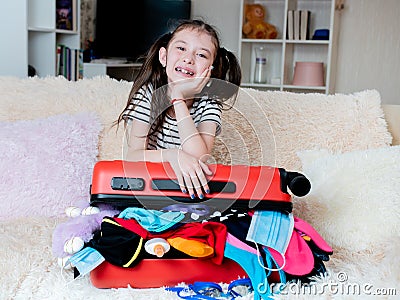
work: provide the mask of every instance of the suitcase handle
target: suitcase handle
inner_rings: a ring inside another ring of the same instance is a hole
[[[145,187],[145,181],[141,178],[115,177],[113,177],[111,181],[111,188],[114,190],[124,190],[139,191],[143,191]],[[236,183],[228,181],[210,181],[208,183],[211,193],[236,193]],[[176,181],[169,179],[153,179],[151,182],[151,186],[153,190],[166,191],[182,191],[179,185]]]
[[[145,182],[142,178],[138,178],[118,177],[113,177],[111,181],[111,188],[114,190],[124,190],[139,191],[143,191],[145,187]]]
[[[311,184],[308,178],[302,174],[297,172],[289,172],[282,168],[279,168],[281,180],[281,190],[286,193],[287,193],[287,188],[289,188],[295,196],[302,197],[308,194],[311,189]]]
[[[220,181],[209,181],[208,183],[211,193],[235,193],[236,191],[236,185],[234,182],[226,181],[228,182]],[[168,191],[181,191],[181,189],[179,185],[176,181],[168,179],[155,179],[151,181],[151,186],[153,190]]]

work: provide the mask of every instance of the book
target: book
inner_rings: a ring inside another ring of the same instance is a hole
[[[62,51],[62,47],[61,45],[57,45],[56,50],[56,75],[61,75],[60,72],[61,56]]]
[[[70,54],[70,75],[69,79],[72,81],[75,81],[76,79],[76,49],[71,49]]]
[[[294,27],[293,25],[294,31],[294,38],[295,40],[299,40],[300,38],[300,12],[299,10],[295,10],[293,14],[294,16],[293,21],[294,19]]]
[[[83,79],[83,70],[84,66],[83,59],[83,51],[84,50],[80,49],[78,51],[78,75],[77,79]]]
[[[80,49],[73,49],[61,44],[57,45],[57,75],[63,76],[69,80],[74,81],[78,80],[83,78],[83,51]]]
[[[294,38],[294,14],[293,16],[294,12],[293,10],[288,10],[287,15],[287,39],[289,40],[293,40]]]
[[[66,57],[66,64],[64,65],[65,71],[64,76],[69,80],[71,80],[71,48],[67,47],[65,47]]]
[[[64,75],[64,70],[65,52],[65,46],[63,45],[57,45],[57,75]]]
[[[56,0],[56,29],[67,30],[75,31],[76,29],[76,0]]]
[[[303,40],[308,40],[309,38],[310,19],[311,12],[308,10],[301,10],[300,13],[300,39]]]

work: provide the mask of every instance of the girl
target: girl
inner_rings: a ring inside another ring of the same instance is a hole
[[[174,171],[182,191],[189,194],[193,200],[197,195],[201,200],[204,196],[203,191],[210,193],[205,175],[213,175],[206,163],[213,146],[215,137],[220,131],[222,98],[228,98],[236,95],[238,86],[241,80],[241,71],[237,60],[233,53],[221,47],[216,29],[200,20],[188,20],[182,22],[172,33],[168,33],[159,38],[149,50],[142,67],[135,80],[126,106],[118,118],[117,123],[124,121],[129,131],[128,148],[125,159],[131,161],[169,162]],[[236,89],[228,88],[218,91],[219,95],[214,95],[209,86],[210,78],[226,80],[234,85]],[[208,88],[207,97],[199,96],[204,94]]]

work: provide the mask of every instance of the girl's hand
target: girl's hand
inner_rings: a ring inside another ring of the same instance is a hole
[[[197,94],[201,92],[210,79],[211,75],[212,66],[210,66],[201,73],[199,77],[195,77],[193,78],[176,81],[169,84],[170,91],[170,95],[171,99],[183,99],[185,100],[193,98]]]
[[[185,193],[187,191],[193,200],[196,196],[203,200],[204,197],[204,193],[210,193],[209,187],[205,175],[212,175],[212,173],[208,166],[203,162],[188,154],[182,150],[178,149],[171,149],[166,156],[167,161],[169,162],[171,166],[174,171],[181,189]]]

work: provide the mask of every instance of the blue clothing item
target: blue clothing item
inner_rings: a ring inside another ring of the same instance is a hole
[[[279,252],[283,256],[285,253],[292,235],[294,227],[294,220],[293,215],[276,211],[255,211],[251,221],[247,235],[246,240],[254,242],[271,248]]]
[[[173,211],[164,212],[156,210],[149,210],[142,208],[133,207],[129,207],[124,210],[119,214],[118,218],[129,219],[134,219],[145,229],[150,232],[155,232],[159,233],[165,231],[169,229],[179,222],[184,218],[184,214],[180,212],[171,212]]]
[[[105,258],[96,250],[90,247],[85,247],[83,249],[71,256],[67,262],[67,264],[70,263],[77,268],[80,274],[80,277],[84,276],[90,272],[98,266],[103,262],[105,261]]]
[[[200,300],[227,299],[232,300],[238,297],[242,297],[247,295],[253,291],[253,289],[249,278],[245,278],[239,279],[233,281],[229,284],[227,292],[224,292],[222,287],[218,284],[213,282],[195,282],[192,284],[190,284],[186,287],[166,287],[165,289],[168,291],[176,292],[179,297],[183,299]]]
[[[254,299],[270,299],[272,295],[265,270],[260,266],[259,261],[260,258],[255,254],[249,252],[238,248],[234,246],[227,242],[225,246],[224,256],[235,261],[242,267],[249,277],[251,281],[254,291]]]

